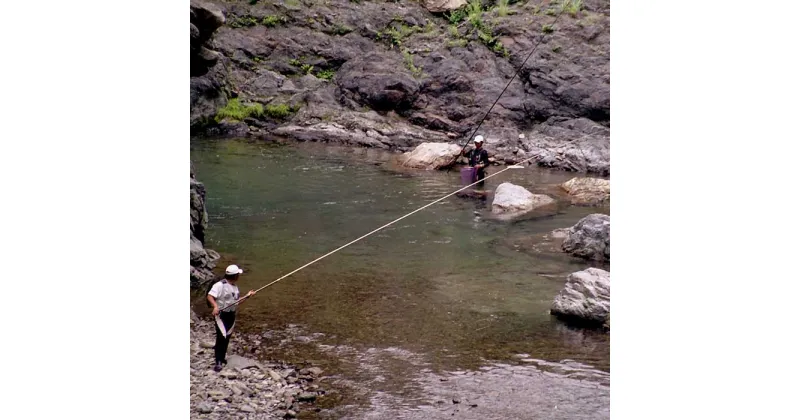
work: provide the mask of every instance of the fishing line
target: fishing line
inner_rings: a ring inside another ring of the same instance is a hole
[[[514,166],[509,166],[493,174],[487,175],[484,179],[474,182],[431,202],[396,219],[333,250],[309,262],[265,285],[254,291],[256,293],[280,281],[317,262],[347,247],[368,237],[373,234],[378,232],[389,226],[439,202],[475,185],[487,179],[500,174],[510,169],[514,169]],[[223,311],[244,301],[248,297],[246,296],[227,306],[220,310]],[[521,161],[516,165],[520,165],[538,157],[534,156]]]

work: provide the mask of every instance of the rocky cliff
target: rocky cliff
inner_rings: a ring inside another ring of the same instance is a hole
[[[487,149],[497,156],[536,157],[540,165],[570,170],[608,174],[610,114],[609,75],[609,2],[604,0],[512,1],[451,1],[255,0],[232,0],[192,5],[192,39],[191,120],[194,133],[218,135],[282,135],[302,141],[319,141],[404,150],[423,142],[465,141],[538,41],[539,46],[482,125],[481,132],[487,139]]]
[[[204,248],[205,238],[205,231],[208,217],[205,206],[205,189],[204,185],[196,180],[193,171],[190,174],[190,283],[192,287],[197,287],[215,279],[213,271],[219,258],[219,254],[212,250]]]

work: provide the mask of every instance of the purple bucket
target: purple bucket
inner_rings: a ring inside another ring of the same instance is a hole
[[[461,168],[461,180],[463,185],[470,185],[476,181],[476,168],[473,167]]]

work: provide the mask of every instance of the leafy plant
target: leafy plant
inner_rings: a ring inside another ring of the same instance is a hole
[[[458,28],[454,25],[450,25],[448,31],[450,36],[457,38],[460,36]]]
[[[456,40],[448,41],[447,45],[449,48],[458,47],[465,47],[468,43],[469,42],[465,39],[460,39]]]
[[[562,11],[568,12],[571,16],[575,17],[579,11],[583,8],[583,0],[562,0]]]
[[[405,63],[407,68],[411,71],[412,75],[416,78],[420,77],[422,74],[422,68],[416,66],[414,62],[413,55],[408,50],[404,50],[403,53]]]
[[[350,27],[346,25],[340,24],[336,24],[333,29],[333,33],[337,35],[344,35],[353,31],[353,28]]]
[[[546,24],[542,26],[542,32],[546,34],[550,34],[550,33],[554,32],[554,29],[552,25],[551,25]]]
[[[271,27],[273,27],[280,23],[286,22],[284,17],[280,17],[273,15],[268,15],[263,18],[261,23],[266,26]]]
[[[261,104],[243,105],[237,97],[229,100],[225,107],[218,109],[215,116],[215,121],[219,122],[226,118],[240,121],[246,118],[254,116],[259,117],[263,116],[264,112],[264,108]]]
[[[461,8],[450,11],[447,15],[449,22],[454,25],[460,23],[467,16],[467,12],[465,7],[461,7]]]
[[[289,64],[296,67],[300,67],[302,64],[300,60],[296,59],[291,59],[289,62]]]
[[[282,119],[287,117],[298,110],[286,104],[268,104],[266,107],[265,112],[268,116],[273,118]]]
[[[466,7],[467,15],[467,19],[473,26],[477,28],[481,28],[483,24],[482,19],[483,10],[482,9],[482,5],[480,0],[471,0]]]
[[[334,76],[335,74],[335,70],[331,69],[325,69],[327,70],[322,70],[318,72],[317,72],[316,76],[321,79],[327,80],[331,80]]]
[[[507,16],[509,13],[509,0],[499,0],[497,4],[496,11],[497,9],[498,16],[502,16],[500,17]]]
[[[415,26],[411,27],[401,23],[396,26],[391,24],[383,31],[379,31],[377,35],[379,39],[385,39],[389,41],[392,47],[397,46],[401,46],[404,39],[416,32],[417,32],[422,28]]]
[[[259,21],[254,17],[247,15],[245,16],[241,16],[231,20],[229,26],[235,28],[250,27],[258,25]]]
[[[302,72],[306,74],[311,74],[314,68],[314,66],[309,64],[302,64],[300,67]]]

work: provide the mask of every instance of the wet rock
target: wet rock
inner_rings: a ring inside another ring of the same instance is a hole
[[[506,182],[499,185],[496,190],[492,204],[492,213],[497,214],[503,214],[509,216],[517,216],[538,208],[556,203],[554,199],[546,195],[534,194],[520,186]]]
[[[596,173],[606,176],[610,174],[610,128],[584,118],[573,119],[554,118],[538,126],[524,143],[531,155],[537,157],[533,160],[540,166],[556,168],[571,171]]]
[[[452,163],[459,154],[462,148],[458,145],[446,143],[422,143],[413,150],[402,155],[396,158],[396,163],[402,167],[431,170],[442,168]]]
[[[284,416],[282,417],[287,418],[293,418],[297,417],[297,412],[293,410],[289,409],[291,410],[287,410]]]
[[[593,268],[588,269],[570,274],[564,288],[555,298],[551,308],[551,313],[566,319],[575,319],[600,325],[605,322],[610,310],[610,273],[604,270]]]
[[[607,203],[610,199],[610,181],[605,179],[584,177],[586,178],[574,178],[562,184],[561,188],[565,190],[569,194],[572,204],[577,205],[597,205]]]
[[[592,214],[583,218],[570,229],[567,236],[562,245],[562,250],[573,255],[587,260],[604,261],[610,261],[610,216],[602,214]]]

